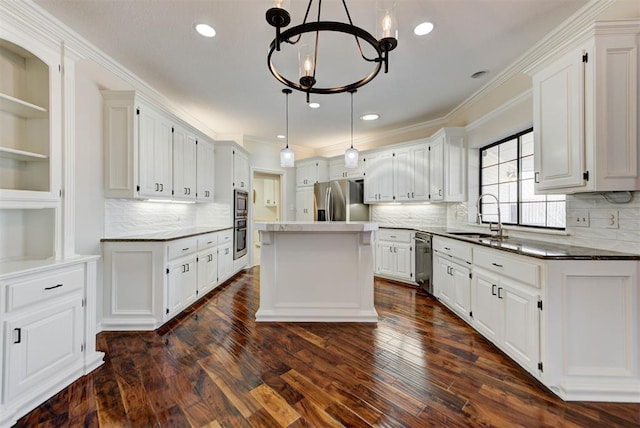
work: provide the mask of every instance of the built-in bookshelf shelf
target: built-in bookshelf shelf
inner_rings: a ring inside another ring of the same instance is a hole
[[[48,113],[46,108],[36,105],[0,92],[0,110],[12,114],[25,118],[46,118]]]
[[[20,161],[31,162],[40,162],[48,160],[49,156],[43,154],[13,149],[4,147],[0,147],[0,158],[6,158]]]

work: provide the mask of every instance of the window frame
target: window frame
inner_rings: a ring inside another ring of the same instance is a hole
[[[478,149],[478,155],[479,159],[478,166],[478,197],[483,194],[482,189],[483,184],[482,180],[483,172],[482,151],[489,149],[517,138],[516,151],[517,178],[516,195],[516,222],[502,222],[503,225],[542,230],[566,231],[566,219],[564,227],[558,227],[521,224],[521,205],[523,202],[521,199],[521,184],[522,180],[521,165],[521,142],[520,138],[525,135],[534,131],[533,126],[525,130],[512,134],[496,142],[483,146]],[[478,205],[478,213],[482,214],[482,200]],[[489,224],[494,222],[486,221],[482,217],[481,224]],[[545,209],[549,201],[545,199]],[[566,198],[565,200],[565,220],[566,218]],[[501,185],[499,179],[497,185]],[[498,205],[498,210],[500,209],[500,205]]]

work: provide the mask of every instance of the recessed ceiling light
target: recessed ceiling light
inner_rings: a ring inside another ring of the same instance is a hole
[[[316,102],[312,102],[308,104],[309,107],[315,109],[316,109],[320,107],[320,104]]]
[[[485,75],[489,73],[488,70],[483,70],[476,72],[471,75],[471,78],[477,79],[478,78],[484,77]]]
[[[194,27],[197,32],[204,37],[206,37],[210,38],[215,36],[216,32],[214,28],[207,24],[201,23],[197,23]]]
[[[370,121],[377,120],[379,117],[379,115],[374,113],[369,113],[371,114],[365,114],[360,117],[361,120],[366,121]]]
[[[414,32],[415,34],[419,36],[423,36],[428,34],[434,29],[434,25],[432,23],[428,22],[423,22],[415,27]]]
[[[287,137],[285,136],[286,135],[281,134],[277,135],[277,138],[280,139],[284,139]]]

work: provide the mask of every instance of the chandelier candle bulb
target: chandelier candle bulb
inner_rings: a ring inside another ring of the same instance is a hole
[[[378,3],[377,12],[377,20],[380,24],[380,28],[379,39],[383,40],[385,39],[392,38],[397,40],[398,36],[398,28],[396,14],[397,3],[394,1],[384,1],[380,0]]]

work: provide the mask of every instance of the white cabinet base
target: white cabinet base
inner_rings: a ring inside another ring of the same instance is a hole
[[[378,228],[373,224],[348,224],[335,222],[322,224],[314,223],[287,224],[257,223],[261,242],[260,293],[260,307],[256,314],[256,322],[378,322],[378,316],[374,306],[373,265],[373,252],[371,244],[372,227]]]

